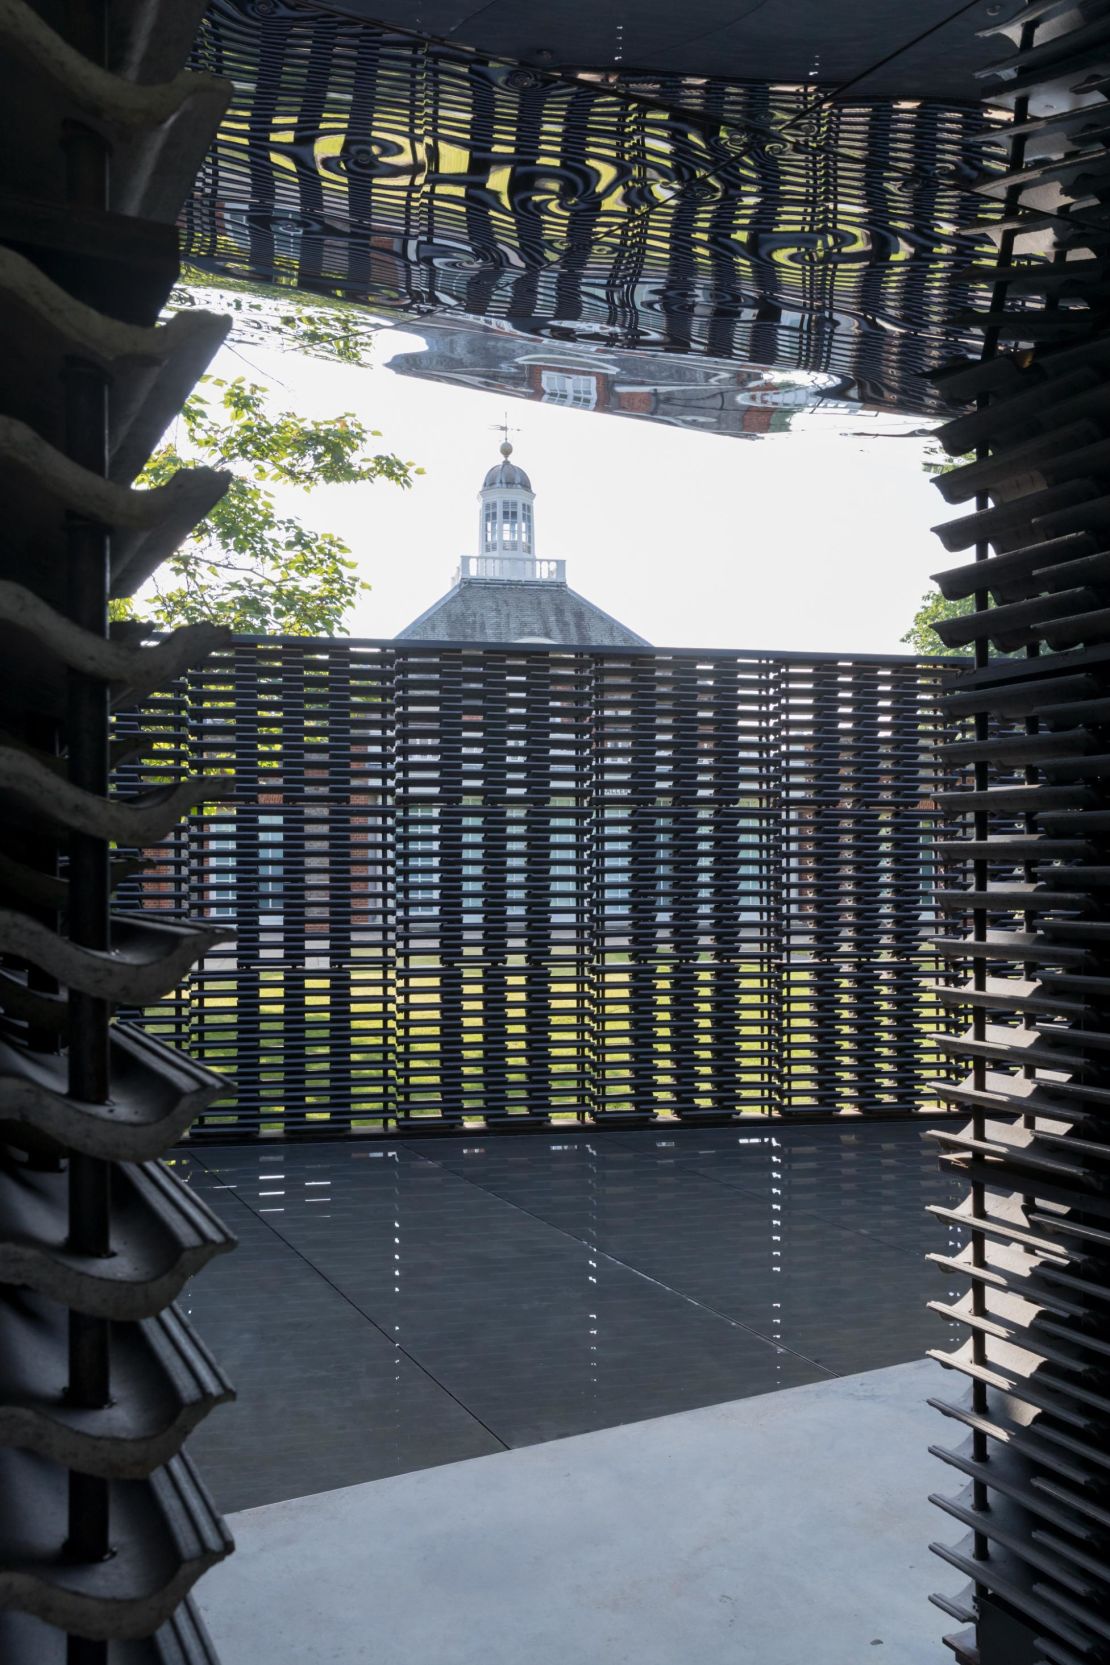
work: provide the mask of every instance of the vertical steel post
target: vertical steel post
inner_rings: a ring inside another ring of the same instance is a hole
[[[104,798],[109,788],[109,689],[103,680],[71,670],[68,674],[65,738],[70,784]],[[111,553],[108,528],[73,513],[67,518],[66,583],[69,615],[84,631],[107,637]],[[110,947],[109,850],[105,840],[76,831],[70,837],[68,933],[73,944],[103,952]],[[92,363],[71,359],[65,371],[65,447],[71,460],[102,478],[109,473],[109,394],[106,376]],[[85,1103],[106,1103],[110,1095],[109,1036],[110,1007],[106,999],[69,989],[69,1093]],[[76,1253],[105,1256],[111,1251],[109,1162],[74,1153],[69,1157],[69,1243]],[[107,1320],[72,1310],[69,1321],[69,1398],[75,1405],[94,1409],[108,1403],[111,1395],[110,1332]],[[108,1480],[73,1470],[70,1474],[67,1554],[81,1563],[103,1560],[111,1553]],[[72,125],[66,139],[68,198],[76,207],[106,211],[109,205],[110,154],[105,139],[87,127]],[[106,64],[108,10],[105,0],[66,0],[66,32],[69,43],[96,64]],[[108,1643],[70,1635],[67,1640],[67,1665],[107,1665]]]

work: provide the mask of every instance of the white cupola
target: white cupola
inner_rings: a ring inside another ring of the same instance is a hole
[[[533,486],[527,473],[513,462],[506,421],[498,462],[486,472],[481,486],[478,553],[462,555],[449,592],[399,633],[398,639],[550,644],[647,645],[642,638],[568,587],[565,560],[536,557]]]
[[[479,555],[486,557],[504,557],[531,560],[535,558],[534,494],[528,474],[511,461],[513,446],[506,438],[500,446],[501,462],[487,471],[480,494]]]

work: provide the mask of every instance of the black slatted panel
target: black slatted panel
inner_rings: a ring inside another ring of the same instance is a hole
[[[922,991],[937,921],[930,895],[937,835],[940,665],[904,659],[809,660],[800,656],[290,640],[242,641],[132,719],[162,737],[159,768],[235,768],[231,801],[193,816],[187,839],[161,850],[134,893],[141,906],[190,906],[230,922],[235,938],[146,1020],[234,1077],[235,1096],[206,1114],[198,1131],[218,1135],[590,1117],[597,1121],[729,1119],[745,1113],[913,1111],[930,1098],[923,1082],[937,1070],[938,997]]]
[[[152,863],[132,893],[137,905],[187,911],[226,926],[234,940],[216,950],[169,1001],[148,1010],[142,1021],[234,1077],[234,1099],[217,1105],[205,1125],[235,1133],[277,1126],[309,1126],[321,1115],[333,1131],[353,1112],[382,1117],[392,1105],[394,944],[392,937],[394,816],[385,806],[393,740],[392,672],[388,654],[349,643],[238,642],[179,685],[117,720],[122,733],[138,727],[158,734],[159,750],[129,770],[132,778],[235,769],[236,786],[225,800],[191,816],[185,835],[146,853]]]
[[[784,1100],[789,1105],[862,1102],[904,1104],[920,1094],[921,1036],[934,1017],[933,997],[923,993],[914,968],[935,924],[933,813],[924,807],[934,769],[933,748],[943,736],[933,685],[882,665],[835,665],[787,668],[784,781],[785,894],[775,913],[785,913],[788,937],[783,978],[783,1025],[791,1043],[783,1052]]]
[[[971,1241],[959,1258],[934,1257],[968,1284],[964,1298],[938,1308],[966,1326],[967,1341],[944,1359],[956,1380],[935,1402],[950,1420],[943,1457],[953,1490],[935,1499],[960,1530],[936,1551],[970,1583],[958,1594],[934,1598],[962,1627],[947,1639],[963,1665],[1094,1665],[1110,1657],[1110,1143],[1106,1113],[1110,1110],[1110,800],[1110,514],[1110,310],[1107,305],[1110,5],[1098,0],[1076,7],[1034,3],[999,45],[1003,83],[1015,101],[1008,214],[991,312],[981,318],[983,362],[949,366],[940,377],[945,396],[974,401],[974,408],[941,431],[948,451],[967,460],[937,482],[962,515],[939,529],[944,545],[965,563],[938,578],[949,599],[974,598],[974,611],[941,627],[946,642],[975,652],[975,667],[955,683],[948,709],[973,720],[974,739],[949,753],[974,767],[973,787],[950,804],[974,818],[968,837],[947,852],[960,861],[964,893],[948,899],[971,913],[970,936],[950,926],[945,951],[965,979],[952,998],[972,1003],[972,1020],[953,1046],[966,1072],[941,1095],[972,1114],[966,1129],[941,1134],[944,1161],[969,1180],[958,1222]],[[1032,297],[1041,311],[1017,313]]]

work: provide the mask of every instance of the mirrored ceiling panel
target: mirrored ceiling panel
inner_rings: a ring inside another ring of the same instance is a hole
[[[976,179],[996,168],[990,139],[1006,121],[1004,113],[930,99],[833,96],[819,86],[608,69],[566,76],[401,31],[305,0],[212,0],[196,45],[195,62],[235,81],[236,96],[198,180],[184,223],[187,258],[205,270],[348,297],[411,320],[488,324],[564,348],[665,355],[688,365],[691,390],[711,380],[689,361],[736,362],[746,373],[811,371],[867,406],[924,415],[941,413],[926,373],[972,341],[969,315],[986,307],[989,292],[978,276],[993,252],[988,232],[1002,209],[972,192]]]
[[[867,97],[919,97],[971,103],[979,100],[976,72],[999,57],[997,42],[982,34],[1021,11],[1022,0],[854,0],[682,0],[494,0],[339,0],[336,11],[441,38],[495,56],[574,73],[583,68],[644,69],[735,80],[815,82],[828,89],[849,83]]]
[[[523,400],[644,420],[747,441],[788,433],[814,432],[861,437],[915,437],[932,430],[924,418],[873,403],[851,378],[830,373],[779,370],[698,356],[645,352],[524,336],[508,325],[454,315],[443,319],[427,318],[405,325],[395,348],[387,330],[380,339],[380,360],[391,372]],[[413,347],[412,334],[422,339],[422,348]]]

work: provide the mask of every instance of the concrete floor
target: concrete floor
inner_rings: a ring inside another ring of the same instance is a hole
[[[926,1495],[946,1482],[943,1469],[926,1451],[945,1425],[924,1403],[942,1375],[938,1366],[917,1361],[249,1509],[231,1518],[239,1553],[202,1581],[198,1599],[226,1665],[569,1665],[938,1665],[944,1617],[928,1605],[929,1592],[953,1582],[926,1547],[946,1526]]]

